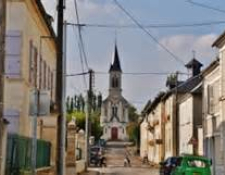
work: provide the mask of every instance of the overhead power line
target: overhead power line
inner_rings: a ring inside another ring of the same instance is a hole
[[[79,25],[78,28],[78,35],[81,47],[85,62],[87,69],[89,69],[87,58],[87,53],[86,55],[84,43],[82,35],[81,26]],[[77,2],[78,1],[74,0],[74,5],[76,14],[77,24],[79,24],[80,24],[79,16]]]
[[[205,21],[207,22],[195,23],[186,23],[168,24],[153,24],[143,25],[144,28],[175,28],[192,27],[200,27],[205,26],[218,25],[225,24],[225,21]],[[68,23],[68,25],[76,26],[79,27],[79,26],[82,27],[99,28],[124,28],[133,29],[140,28],[136,25],[126,25],[108,24],[100,24],[96,23],[90,24],[92,23],[83,23],[79,24],[75,23]]]
[[[224,13],[225,13],[225,10],[220,9],[210,6],[206,5],[201,3],[195,2],[192,0],[186,0],[187,2],[200,7],[208,9],[219,12]]]
[[[79,76],[87,75],[89,72],[82,72],[82,73],[68,74],[67,73],[66,77]]]
[[[174,72],[123,72],[123,75],[168,75],[175,74]],[[77,73],[65,75],[68,77],[77,76],[85,75],[89,73],[87,72],[81,72],[83,73]],[[107,72],[103,72],[97,71],[95,72],[96,76],[98,74],[106,75],[110,74]],[[178,74],[183,75],[189,75],[188,73],[180,72],[178,72]]]
[[[80,58],[81,66],[83,74],[83,79],[85,88],[87,89],[87,81],[85,75],[84,63],[83,63],[85,60],[86,68],[89,69],[89,68],[87,60],[87,56],[85,51],[84,44],[81,31],[81,26],[78,26],[78,46]],[[77,24],[79,24],[80,23],[78,9],[76,0],[74,0],[74,5],[76,16]],[[73,27],[73,28],[75,32],[75,27]]]
[[[169,54],[170,54],[173,59],[178,62],[184,66],[186,64],[170,50],[168,48],[158,41],[158,39],[152,35],[149,31],[150,30],[148,30],[139,23],[133,16],[134,15],[132,15],[116,0],[114,0],[115,4],[119,7],[117,8],[121,9],[134,23],[141,29],[155,42]]]

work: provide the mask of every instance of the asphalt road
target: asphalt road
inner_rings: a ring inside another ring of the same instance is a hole
[[[129,143],[113,142],[107,144],[109,145],[107,146],[105,151],[105,155],[107,159],[107,167],[105,168],[92,168],[92,171],[97,172],[99,172],[96,174],[105,175],[159,175],[158,170],[158,169],[151,167],[148,165],[143,165],[139,156],[135,154],[135,153],[132,148],[133,147],[129,147],[130,152],[131,154],[130,158],[131,162],[131,167],[124,167],[124,159],[125,145],[129,145]]]

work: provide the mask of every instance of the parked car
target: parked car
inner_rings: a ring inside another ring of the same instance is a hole
[[[100,159],[103,157],[104,153],[103,148],[99,146],[92,146],[90,149],[90,164],[94,164],[96,166],[100,163]]]
[[[106,145],[106,140],[102,139],[99,139],[98,141],[98,145],[102,146],[100,147],[105,147]]]
[[[180,157],[171,157],[167,158],[164,162],[160,162],[160,175],[170,175],[172,171],[175,167],[177,163],[177,162]]]
[[[211,164],[211,160],[210,160],[206,158],[201,156],[197,156],[189,155],[185,154],[187,155],[181,155],[176,163],[176,165],[172,170],[171,175],[211,175],[211,171],[210,168]]]

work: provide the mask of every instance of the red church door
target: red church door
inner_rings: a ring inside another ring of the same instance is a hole
[[[118,129],[115,127],[113,127],[111,131],[111,136],[112,140],[117,140],[118,138]]]

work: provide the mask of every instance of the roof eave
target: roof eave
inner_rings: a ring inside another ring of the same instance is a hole
[[[212,45],[212,47],[214,47],[221,48],[223,44],[224,46],[225,42],[225,32],[219,36],[214,42]]]

